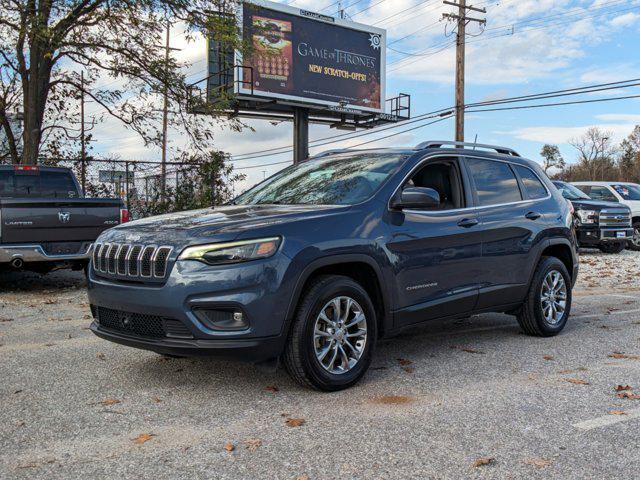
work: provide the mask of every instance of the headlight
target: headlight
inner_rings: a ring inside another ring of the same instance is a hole
[[[222,265],[239,263],[254,260],[268,258],[275,254],[281,242],[280,237],[273,237],[271,238],[257,239],[205,245],[189,247],[182,251],[178,259],[181,260],[194,260],[203,262],[212,265]]]
[[[577,213],[579,219],[582,224],[595,224],[597,220],[598,216],[598,212],[591,210],[579,210],[575,213]]]

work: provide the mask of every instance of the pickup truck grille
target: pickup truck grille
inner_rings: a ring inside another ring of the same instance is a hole
[[[106,243],[102,244],[95,244],[92,254],[93,269],[100,275],[105,276],[143,281],[147,279],[164,280],[168,272],[168,265],[169,257],[173,249],[168,246],[140,245],[113,243]]]
[[[599,215],[599,225],[602,227],[622,227],[631,228],[631,218],[630,211],[625,209],[607,209],[601,211]]]

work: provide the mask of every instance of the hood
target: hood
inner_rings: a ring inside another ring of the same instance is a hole
[[[578,199],[580,200],[570,200],[576,210],[594,210],[599,212],[604,209],[627,209],[628,207],[623,204],[612,202],[608,202],[596,200]]]
[[[345,206],[290,205],[249,205],[247,206],[227,206],[180,212],[151,217],[127,223],[111,229],[106,232],[99,238],[99,242],[109,242],[165,245],[178,247],[212,241],[231,241],[244,234],[246,239],[252,236],[251,231],[261,236],[261,230],[273,227],[283,226],[292,222],[340,213],[351,207]]]

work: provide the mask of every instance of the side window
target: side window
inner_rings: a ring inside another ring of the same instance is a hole
[[[415,172],[403,187],[409,186],[430,188],[438,192],[440,196],[440,206],[433,210],[449,210],[463,208],[465,207],[464,192],[461,178],[459,172],[458,162],[453,160],[430,162]]]
[[[522,196],[515,175],[507,163],[489,160],[467,159],[467,163],[477,191],[478,202],[480,206],[487,206],[522,201]]]
[[[591,190],[591,186],[585,185],[573,185],[587,195],[590,195]]]
[[[529,199],[538,199],[546,197],[548,193],[547,190],[543,184],[533,171],[526,167],[515,165],[515,169],[520,177],[523,185],[524,185],[527,195]]]
[[[592,199],[597,200],[613,202],[618,202],[618,200],[615,196],[607,187],[601,186],[592,186],[589,195]]]

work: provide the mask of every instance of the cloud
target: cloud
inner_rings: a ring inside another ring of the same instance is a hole
[[[614,18],[610,21],[610,25],[617,27],[627,27],[632,25],[637,22],[640,18],[640,14],[630,12],[625,14],[618,16]]]
[[[572,139],[582,136],[590,127],[597,127],[606,132],[610,132],[613,140],[617,143],[620,142],[630,134],[637,123],[633,122],[621,123],[603,123],[571,127],[546,126],[528,127],[512,130],[514,131],[494,132],[495,133],[511,136],[520,139],[535,142],[557,144],[568,144]]]

